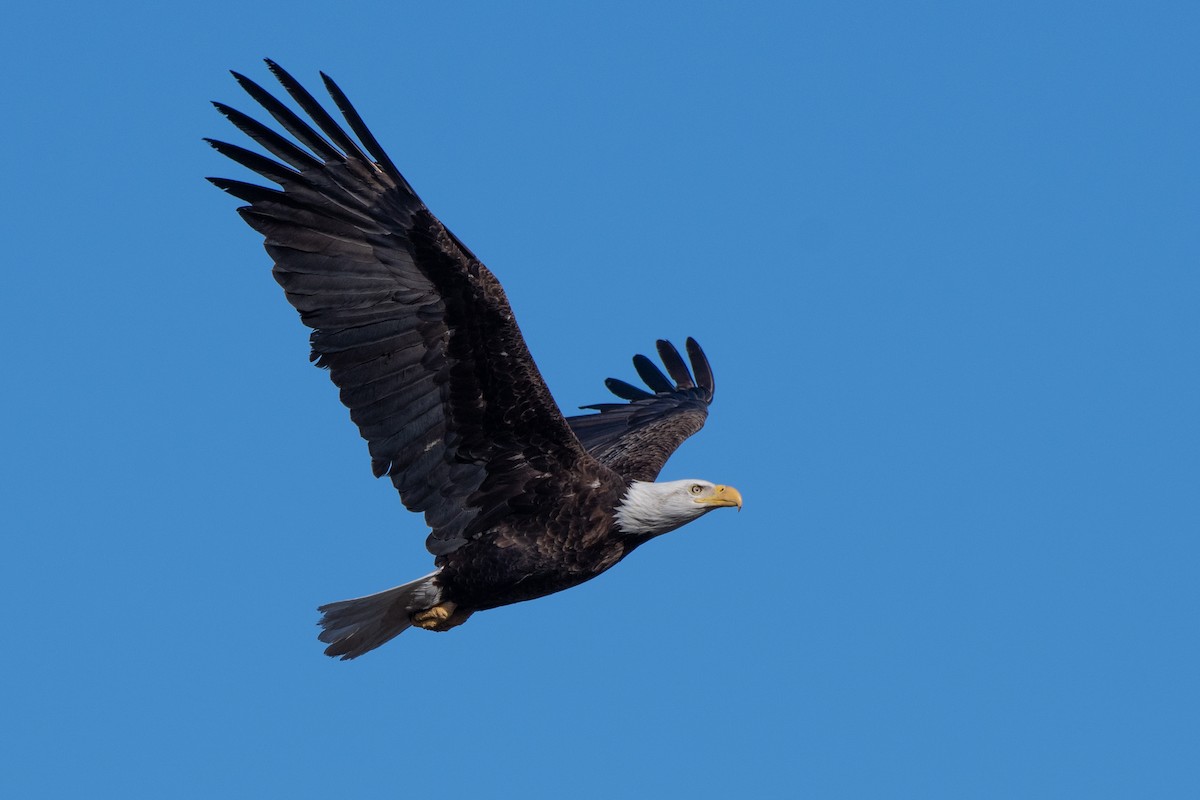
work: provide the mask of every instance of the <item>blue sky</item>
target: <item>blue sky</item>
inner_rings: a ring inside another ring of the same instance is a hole
[[[1002,3],[524,4],[292,3],[38,5],[10,12],[0,40],[5,75],[7,354],[4,387],[3,523],[9,548],[0,571],[8,634],[0,792],[11,797],[638,796],[880,798],[1188,797],[1199,793],[1200,369],[1200,157],[1200,12],[1193,3]],[[325,377],[307,364],[306,333],[273,281],[259,240],[204,175],[245,176],[199,141],[205,135],[244,143],[207,101],[251,108],[226,69],[266,82],[265,55],[313,85],[319,68],[335,76],[427,203],[500,277],[550,386],[564,409],[605,399],[603,377],[633,378],[629,357],[662,337],[701,340],[719,385],[709,426],[674,457],[663,477],[705,477],[738,486],[748,503],[651,544],[611,572],[569,593],[480,615],[446,636],[414,631],[353,664],[326,660],[315,637],[316,605],[385,588],[428,572],[423,526],[370,471],[366,451]]]

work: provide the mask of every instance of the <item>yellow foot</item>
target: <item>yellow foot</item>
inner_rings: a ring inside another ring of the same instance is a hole
[[[471,614],[471,611],[457,611],[457,603],[447,601],[421,611],[414,612],[411,616],[412,625],[429,630],[438,631],[445,631],[464,623]]]

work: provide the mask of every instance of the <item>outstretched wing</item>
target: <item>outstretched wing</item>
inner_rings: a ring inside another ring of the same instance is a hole
[[[509,513],[532,513],[572,488],[548,491],[549,481],[592,482],[599,476],[617,480],[587,454],[562,417],[527,349],[499,282],[431,213],[389,159],[340,89],[322,73],[326,88],[359,141],[353,140],[307,91],[275,63],[267,61],[272,72],[316,128],[247,77],[233,73],[238,82],[296,142],[222,103],[215,107],[275,158],[269,158],[229,143],[208,140],[218,151],[278,185],[279,190],[228,179],[209,178],[220,188],[250,204],[238,210],[249,225],[264,235],[275,277],[311,332],[312,360],[329,372],[370,450],[375,475],[389,475],[407,508],[423,513],[432,531],[426,545],[433,554],[451,553]]]
[[[651,392],[610,377],[605,382],[608,390],[628,403],[609,403],[583,406],[600,412],[566,418],[567,422],[588,451],[606,466],[629,479],[647,481],[655,479],[668,459],[684,440],[703,427],[714,392],[713,375],[705,354],[695,340],[688,338],[686,348],[692,367],[690,372],[677,350],[669,341],[657,340],[657,348],[670,379],[647,357],[639,354],[632,359],[636,370]]]

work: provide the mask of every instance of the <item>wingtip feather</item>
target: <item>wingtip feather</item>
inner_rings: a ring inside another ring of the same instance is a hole
[[[677,390],[691,389],[695,386],[693,378],[676,347],[666,339],[659,339],[656,343],[659,355],[668,373],[675,382]]]
[[[626,400],[633,401],[653,398],[654,395],[640,388],[621,380],[614,378],[607,378],[604,383],[607,389],[616,396]]]
[[[649,358],[641,354],[633,356],[633,363],[638,374],[648,387],[656,393],[669,393],[674,391],[675,387],[657,365]]]
[[[685,345],[692,367],[692,372],[699,387],[705,390],[710,403],[715,393],[715,383],[711,366],[702,348],[694,338],[688,336]]]

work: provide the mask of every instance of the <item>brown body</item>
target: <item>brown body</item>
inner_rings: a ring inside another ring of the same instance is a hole
[[[606,571],[631,552],[643,540],[615,532],[611,518],[590,529],[576,531],[570,526],[547,528],[540,534],[506,530],[484,535],[478,547],[466,548],[438,557],[434,563],[442,569],[435,580],[444,589],[443,598],[455,603],[461,609],[473,612],[538,598],[576,586]]]

